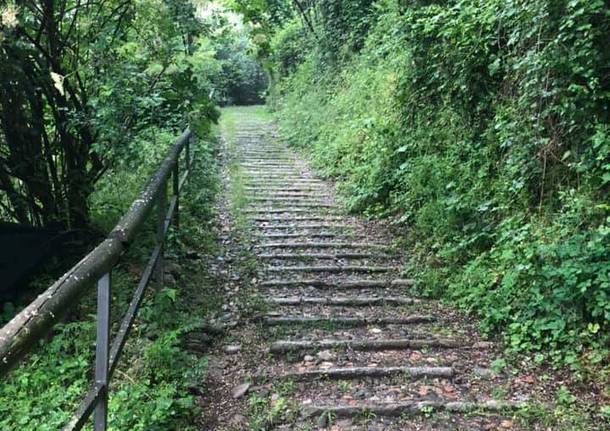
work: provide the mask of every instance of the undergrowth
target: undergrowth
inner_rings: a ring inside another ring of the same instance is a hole
[[[167,260],[179,265],[176,284],[151,282],[110,385],[109,430],[193,430],[193,418],[197,410],[191,388],[200,384],[206,369],[207,357],[186,350],[183,343],[185,334],[197,328],[209,312],[219,307],[221,302],[214,292],[213,279],[207,275],[203,260],[206,255],[214,253],[215,241],[212,201],[218,190],[218,178],[215,141],[199,140],[196,144],[192,173],[181,195],[181,227],[170,231],[166,251]],[[48,340],[42,342],[22,365],[13,371],[0,387],[0,430],[59,430],[69,420],[92,381],[92,367],[95,349],[95,288],[91,290],[71,315],[54,328]],[[176,137],[166,132],[152,131],[154,137],[147,141],[143,138],[139,146],[139,164],[134,161],[134,166],[122,166],[104,178],[93,197],[94,219],[102,231],[110,229],[140,191],[144,182],[165,155],[169,144]],[[115,330],[128,304],[154,243],[154,225],[149,223],[112,273],[113,304],[112,313]]]
[[[417,280],[416,291],[425,296],[444,299],[479,317],[484,334],[503,337],[509,353],[529,358],[533,365],[568,367],[575,380],[596,381],[602,397],[608,397],[610,313],[610,82],[607,68],[610,15],[608,4],[601,1],[502,1],[454,0],[442,2],[363,1],[367,7],[347,9],[319,7],[315,28],[308,29],[295,19],[272,32],[270,61],[275,80],[270,95],[283,135],[293,147],[306,150],[321,174],[336,178],[351,210],[373,217],[388,217],[402,234],[402,245],[410,257],[406,271]],[[599,406],[597,414],[610,419],[609,406]],[[351,20],[359,23],[358,32],[343,24]]]
[[[409,273],[417,276],[419,292],[430,297],[444,298],[479,316],[486,334],[503,333],[512,352],[533,352],[535,360],[574,367],[608,365],[610,317],[610,124],[608,110],[610,83],[607,72],[607,43],[610,32],[610,11],[603,1],[517,2],[464,0],[439,3],[417,2],[407,5],[390,0],[379,0],[366,9],[341,11],[340,18],[363,21],[367,32],[355,34],[324,22],[335,18],[331,11],[316,27],[317,41],[295,20],[276,31],[271,42],[275,81],[271,94],[284,137],[295,147],[309,149],[314,165],[325,175],[336,177],[352,211],[391,218],[401,230],[411,258]],[[355,45],[328,46],[324,41],[340,39],[341,30],[362,41]]]

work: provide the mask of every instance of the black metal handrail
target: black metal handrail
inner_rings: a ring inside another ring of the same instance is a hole
[[[179,195],[191,169],[191,142],[193,138],[191,131],[187,128],[170,149],[167,156],[141,193],[105,240],[31,303],[0,330],[0,377],[4,375],[23,358],[36,341],[43,337],[80,298],[92,284],[97,283],[97,331],[95,365],[95,380],[83,400],[80,407],[63,430],[80,430],[94,413],[94,431],[105,431],[107,427],[108,393],[109,383],[148,285],[153,276],[162,284],[164,275],[163,260],[164,243],[171,224],[179,226]],[[114,339],[110,342],[111,271],[143,225],[148,215],[155,205],[157,210],[156,244],[146,266]],[[184,149],[185,172],[180,176],[180,156]],[[172,194],[168,206],[167,187],[172,176]]]

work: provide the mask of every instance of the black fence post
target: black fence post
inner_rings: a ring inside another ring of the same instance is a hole
[[[106,273],[97,281],[97,329],[95,371],[95,384],[100,387],[99,397],[95,405],[94,414],[94,431],[106,431],[107,427],[107,418],[109,386],[109,349],[110,327],[111,283],[111,273]]]

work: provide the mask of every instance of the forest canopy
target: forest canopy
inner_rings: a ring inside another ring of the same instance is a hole
[[[2,2],[0,9],[0,216],[4,220],[39,226],[57,226],[63,228],[84,228],[90,223],[89,198],[102,177],[118,167],[138,166],[146,143],[157,145],[156,136],[168,131],[175,135],[190,119],[194,129],[205,129],[205,123],[218,117],[208,96],[213,88],[218,102],[242,101],[251,103],[259,100],[266,83],[266,77],[256,62],[245,54],[250,48],[246,26],[215,3],[178,0],[98,1],[77,0],[41,1],[17,1]],[[245,87],[252,88],[252,94],[241,96]]]

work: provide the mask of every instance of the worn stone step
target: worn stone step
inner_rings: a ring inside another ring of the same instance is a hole
[[[332,266],[316,266],[301,265],[297,266],[276,266],[267,268],[267,272],[302,272],[317,273],[321,272],[326,273],[341,273],[345,272],[356,273],[381,273],[396,270],[394,267],[370,266],[344,265]]]
[[[338,280],[316,279],[279,279],[277,280],[267,280],[260,283],[261,287],[313,287],[323,289],[331,289],[344,290],[370,288],[375,288],[379,289],[388,288],[399,288],[412,286],[415,282],[409,279],[375,280],[362,279],[354,280]]]
[[[294,223],[290,224],[277,224],[259,225],[255,227],[262,229],[272,230],[274,229],[278,230],[285,229],[334,229],[351,228],[352,225],[344,223],[325,223],[299,224]]]
[[[275,197],[296,198],[300,197],[309,198],[321,198],[329,200],[332,198],[331,195],[324,193],[313,193],[295,192],[273,191],[266,190],[264,191],[257,191],[250,188],[245,188],[245,190],[253,194],[257,197],[267,196],[275,198]]]
[[[297,239],[302,238],[335,238],[339,235],[334,232],[319,232],[315,233],[264,233],[260,235],[263,238],[277,240]]]
[[[264,216],[268,214],[281,214],[285,213],[304,214],[310,214],[313,212],[307,208],[311,207],[307,204],[300,204],[293,207],[282,208],[268,207],[262,207],[258,206],[253,209],[249,209],[243,210],[243,213],[251,215]],[[312,215],[309,217],[321,217],[318,215]],[[279,219],[277,217],[273,217],[273,219]],[[341,218],[335,218],[338,219],[343,219]],[[283,218],[279,218],[281,220]]]
[[[344,297],[319,297],[297,296],[292,296],[288,297],[273,297],[266,300],[270,305],[285,306],[316,305],[335,306],[339,307],[344,306],[353,306],[362,307],[377,306],[396,305],[400,306],[405,305],[409,305],[421,302],[421,300],[416,298],[393,296],[384,296],[378,297],[366,296]]]
[[[267,242],[255,246],[258,248],[271,248],[294,249],[324,248],[326,249],[330,248],[353,249],[367,249],[367,248],[384,250],[390,248],[386,246],[372,243],[352,242],[297,242],[291,243],[271,242]]]
[[[241,163],[240,166],[243,168],[258,170],[268,169],[275,170],[296,170],[300,172],[304,170],[300,167],[292,163],[275,163],[275,160],[262,163],[254,162],[248,160]]]
[[[320,190],[325,191],[328,189],[324,188],[324,183],[318,181],[304,180],[291,180],[290,182],[280,181],[282,182],[262,181],[254,180],[250,178],[244,178],[243,184],[244,188],[255,188],[260,190],[262,188],[275,188],[287,186],[289,185],[291,189],[297,188],[301,188],[301,190]]]
[[[257,181],[266,181],[267,183],[272,182],[288,184],[292,184],[292,182],[296,182],[317,181],[313,178],[309,178],[298,174],[288,174],[284,175],[268,173],[267,174],[250,172],[250,173],[242,171],[246,176]]]
[[[295,159],[290,157],[284,152],[279,152],[277,156],[262,154],[252,153],[248,153],[240,154],[238,158],[244,163],[260,162],[273,161],[284,161],[287,163],[294,163]]]
[[[296,200],[292,202],[273,202],[269,200],[260,200],[249,199],[247,210],[253,212],[264,213],[268,211],[272,211],[277,213],[284,212],[294,212],[295,210],[310,215],[331,214],[331,215],[343,213],[342,208],[335,204],[329,201],[320,204],[307,201],[300,201]]]
[[[318,259],[323,260],[356,259],[385,259],[389,256],[377,254],[352,252],[345,252],[341,253],[265,253],[257,254],[258,259],[273,260],[314,260]]]
[[[336,205],[327,201],[322,200],[318,199],[296,199],[289,197],[285,198],[281,197],[253,197],[249,199],[250,202],[279,203],[284,204],[289,206],[293,204],[307,204],[313,207],[314,205],[318,207],[336,207]]]
[[[296,187],[292,186],[259,188],[257,187],[245,186],[243,189],[249,192],[262,193],[283,193],[291,195],[301,195],[317,197],[319,196],[319,193],[308,193],[314,191],[318,192],[327,190],[323,187],[310,186],[312,187],[304,186]]]
[[[273,170],[264,170],[258,171],[243,169],[242,166],[241,173],[247,176],[257,178],[268,178],[273,177],[282,178],[301,178],[305,177],[301,172],[294,170],[277,171]]]
[[[474,402],[470,401],[441,401],[423,400],[421,401],[406,401],[390,403],[364,403],[356,405],[338,405],[334,404],[322,405],[309,405],[303,407],[303,414],[307,417],[325,415],[338,418],[355,417],[364,415],[381,416],[397,416],[421,414],[429,414],[434,411],[442,411],[454,413],[487,412],[502,412],[508,410],[518,409],[526,406],[526,403],[522,401],[515,401],[493,400]]]
[[[329,215],[301,215],[304,213],[294,212],[294,216],[287,212],[283,212],[279,214],[286,214],[284,215],[271,215],[267,216],[263,215],[251,215],[247,217],[250,222],[258,226],[262,226],[270,228],[280,225],[292,224],[294,228],[300,228],[299,223],[310,223],[339,222],[343,219],[339,216]]]
[[[258,217],[263,217],[275,214],[287,214],[282,216],[269,216],[274,221],[281,221],[285,219],[290,219],[290,214],[301,214],[295,217],[306,217],[310,218],[315,217],[328,217],[329,220],[336,221],[343,220],[343,218],[337,215],[337,212],[331,209],[325,209],[321,211],[312,212],[310,204],[298,204],[294,206],[286,208],[284,207],[280,208],[274,207],[262,207],[258,206],[251,209],[243,210],[244,214],[255,215]]]
[[[434,339],[416,339],[405,338],[401,339],[375,339],[359,340],[355,339],[347,340],[340,339],[306,340],[295,341],[291,340],[284,340],[276,341],[271,344],[269,349],[270,353],[282,354],[301,351],[315,351],[329,349],[345,349],[370,351],[379,350],[400,350],[430,348],[443,348],[450,349],[466,347],[465,348],[475,347],[475,344],[469,344],[464,341],[438,338]],[[482,344],[478,347],[482,349]]]
[[[321,208],[330,208],[339,209],[344,212],[343,208],[335,203],[329,195],[322,196],[321,194],[317,194],[314,198],[294,196],[286,196],[266,195],[253,193],[249,193],[248,200],[251,206],[257,205],[261,208],[269,208],[273,207],[282,208],[308,208],[314,210]]]
[[[302,371],[287,372],[280,375],[279,378],[300,381],[316,379],[342,379],[340,380],[397,376],[403,376],[414,379],[419,378],[444,378],[451,379],[456,373],[452,367],[414,367],[396,366],[394,367],[356,367],[324,368],[310,369]]]
[[[263,322],[267,325],[271,326],[282,325],[297,325],[320,324],[334,324],[348,326],[390,325],[406,325],[424,323],[430,323],[436,320],[433,316],[427,315],[420,315],[389,317],[338,316],[331,317],[321,316],[302,317],[304,316],[280,316],[268,315],[263,318]]]
[[[284,187],[288,186],[293,187],[312,186],[316,186],[323,187],[327,185],[323,181],[311,178],[294,178],[289,181],[281,180],[283,181],[277,180],[261,178],[249,178],[244,181],[244,186],[257,187],[255,188],[270,187]]]
[[[310,223],[339,222],[342,217],[334,216],[326,216],[322,215],[318,216],[301,216],[296,215],[292,216],[275,216],[277,217],[254,216],[246,217],[250,222],[258,227],[266,227],[271,229],[275,226],[282,226],[290,223],[295,228],[300,228],[302,223]]]
[[[276,172],[283,173],[287,172],[299,174],[309,174],[302,166],[298,166],[293,163],[280,164],[267,162],[268,163],[254,163],[245,160],[240,163],[240,167],[241,167],[243,171],[250,171],[254,173]]]

